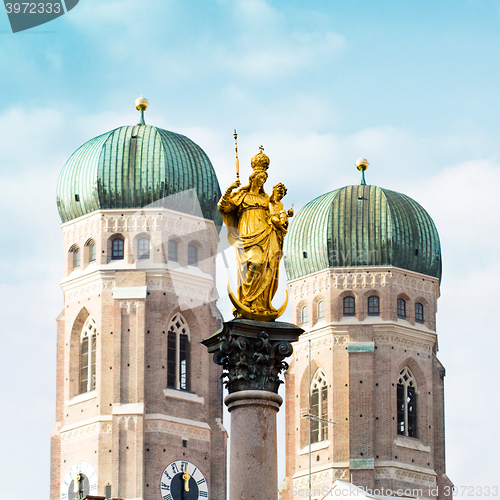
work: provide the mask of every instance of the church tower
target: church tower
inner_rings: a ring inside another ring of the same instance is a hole
[[[444,368],[437,357],[436,311],[441,275],[440,238],[431,217],[419,204],[404,194],[364,184],[365,159],[359,159],[358,167],[363,173],[361,184],[345,187],[320,196],[306,205],[295,217],[285,242],[285,260],[292,311],[292,321],[306,331],[296,344],[286,379],[286,479],[281,486],[281,500],[309,498],[309,484],[312,499],[321,498],[327,493],[336,479],[346,480],[377,494],[431,498],[451,498],[451,483],[445,472],[444,405]]]
[[[200,342],[221,326],[215,303],[215,257],[221,221],[217,206],[221,191],[213,168],[205,152],[187,137],[143,123],[147,100],[139,99],[135,102],[142,115],[139,125],[116,128],[85,143],[69,158],[58,179],[57,200],[64,238],[65,271],[61,285],[64,295],[64,308],[58,318],[56,424],[51,436],[51,500],[74,500],[87,495],[128,500],[169,500],[226,499],[226,432],[222,425],[222,401],[221,372]]]

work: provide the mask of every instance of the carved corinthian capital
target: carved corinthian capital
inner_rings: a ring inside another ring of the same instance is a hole
[[[283,360],[294,352],[290,342],[296,341],[303,330],[294,325],[280,322],[262,322],[243,319],[236,319],[224,324],[221,330],[203,342],[207,347],[209,352],[214,354],[214,362],[224,368],[223,378],[229,393],[246,390],[264,390],[276,393],[282,381],[279,376],[289,365]]]

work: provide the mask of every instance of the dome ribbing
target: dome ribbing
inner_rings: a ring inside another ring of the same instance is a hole
[[[223,222],[216,206],[221,194],[219,184],[210,160],[203,150],[187,137],[149,125],[137,125],[120,127],[95,138],[82,145],[67,161],[59,177],[57,188],[57,204],[62,221],[66,222],[99,209],[142,208],[149,205],[174,209],[213,220],[219,228]],[[172,200],[172,194],[186,193]],[[197,204],[196,193],[202,214],[197,209]]]
[[[389,265],[417,272],[441,279],[441,252],[438,232],[429,214],[417,203],[406,195],[375,186],[356,185],[342,188],[320,196],[306,205],[294,218],[284,244],[284,260],[289,281],[327,268]]]

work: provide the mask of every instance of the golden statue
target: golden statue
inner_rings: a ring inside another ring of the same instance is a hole
[[[228,282],[229,296],[235,308],[234,315],[262,321],[272,321],[284,313],[288,300],[288,292],[285,302],[278,310],[273,307],[271,302],[278,288],[279,266],[282,255],[283,240],[288,228],[288,218],[293,216],[293,209],[285,211],[281,201],[287,192],[285,186],[280,183],[275,186],[270,197],[264,192],[264,185],[268,177],[269,157],[264,154],[262,145],[259,153],[252,157],[251,164],[253,171],[249,178],[249,185],[240,188],[239,178],[228,187],[218,203],[218,208],[228,229],[228,242],[236,248],[237,266],[238,299],[233,295]]]

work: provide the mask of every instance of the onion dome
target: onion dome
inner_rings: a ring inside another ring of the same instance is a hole
[[[292,222],[284,244],[284,258],[288,280],[292,280],[329,268],[345,267],[349,268],[367,266],[393,266],[435,277],[441,279],[441,255],[439,235],[432,219],[422,206],[406,195],[375,186],[361,184],[341,188],[320,196],[309,203],[297,213]]]
[[[219,184],[213,167],[206,153],[186,136],[144,124],[144,112],[148,106],[148,101],[141,96],[135,103],[141,114],[140,124],[133,126],[123,126],[92,139],[76,150],[63,167],[57,184],[57,201],[59,213],[63,223],[100,209],[142,208],[148,206],[168,208],[213,220],[219,229],[222,224],[222,219],[217,209],[217,203],[221,195]]]

